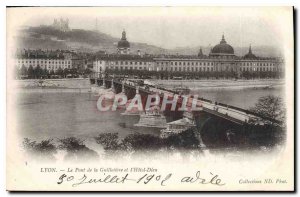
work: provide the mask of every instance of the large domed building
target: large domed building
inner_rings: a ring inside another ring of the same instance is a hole
[[[223,35],[221,40],[220,43],[215,46],[211,49],[211,51],[209,55],[210,57],[223,58],[231,58],[235,57],[234,52],[234,50],[232,46],[228,44],[227,43],[225,39],[224,35]]]
[[[179,76],[187,79],[194,78],[198,79],[205,78],[219,79],[240,78],[244,78],[248,79],[257,77],[260,78],[269,78],[274,77],[278,78],[284,75],[284,61],[282,58],[262,57],[256,56],[252,51],[251,46],[250,45],[248,53],[243,56],[236,56],[234,49],[231,45],[226,42],[224,34],[222,36],[221,41],[212,48],[208,56],[203,53],[202,48],[199,49],[198,55],[150,55],[140,55],[140,51],[138,51],[138,55],[130,55],[130,44],[126,38],[126,33],[123,29],[121,40],[117,44],[117,50],[119,55],[113,56],[106,55],[99,58],[94,63],[94,71],[97,73],[105,73],[108,67],[110,72],[115,69],[121,71],[123,70],[129,73],[133,70],[144,71],[142,72],[151,71],[163,72],[165,74],[159,76],[168,77],[172,76],[175,77]],[[150,75],[157,78],[157,74],[149,73],[149,77]],[[134,71],[132,74],[137,75]],[[166,76],[165,73],[169,73]]]
[[[122,35],[122,37],[120,41],[118,42],[117,47],[117,53],[122,54],[129,54],[130,52],[130,43],[127,41],[126,34],[125,30],[123,30]]]

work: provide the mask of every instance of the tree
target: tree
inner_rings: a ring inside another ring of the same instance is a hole
[[[149,152],[156,151],[167,148],[168,149],[187,149],[194,150],[198,149],[200,143],[198,139],[195,134],[196,130],[192,128],[178,134],[174,134],[164,139],[160,138],[160,137],[149,134],[145,134],[137,133],[127,135],[126,137],[119,142],[118,133],[102,133],[95,137],[96,143],[102,145],[105,151],[110,154],[115,153],[119,151],[126,151],[134,153],[135,152]]]
[[[31,64],[28,69],[28,74],[29,78],[34,78],[34,70]]]
[[[28,74],[28,70],[27,69],[23,64],[20,70],[20,74],[23,75],[27,75]]]
[[[286,137],[285,111],[283,102],[281,98],[274,96],[270,96],[261,97],[255,105],[255,106],[249,109],[260,117],[253,120],[249,123],[259,123],[263,122],[265,124],[254,124],[256,125],[251,124],[249,130],[252,132],[248,132],[249,143],[254,144],[263,145],[268,147],[273,145],[280,144],[285,141]]]
[[[62,139],[59,140],[60,144],[58,147],[59,149],[67,151],[67,154],[64,159],[66,160],[81,161],[93,159],[97,159],[98,157],[98,153],[93,150],[89,149],[84,143],[84,141],[74,137],[70,137]]]
[[[34,70],[34,74],[35,78],[40,78],[42,75],[43,70],[42,70],[40,66],[38,65]]]
[[[56,70],[56,74],[62,76],[63,76],[63,71],[61,67],[60,67]]]
[[[104,148],[104,150],[108,150],[115,151],[119,149],[118,137],[118,133],[102,133],[97,136],[97,137],[93,138],[95,139],[97,144],[101,144]]]
[[[169,148],[172,147],[176,148],[195,149],[199,146],[200,142],[198,138],[196,137],[195,133],[196,131],[192,128],[175,135],[172,135],[165,139],[166,146]]]
[[[67,68],[66,67],[63,71],[64,78],[65,77],[69,74],[69,69]]]
[[[86,68],[84,72],[84,74],[87,74],[88,75],[92,73],[92,71],[88,68]]]
[[[24,150],[36,159],[37,159],[40,161],[46,160],[49,161],[53,161],[55,160],[55,156],[53,156],[57,153],[57,149],[56,147],[52,141],[52,139],[48,140],[43,140],[40,142],[33,141],[27,138],[24,138],[22,145],[23,145]]]
[[[73,68],[70,70],[71,74],[76,75],[74,74],[78,74],[78,69],[77,68]]]
[[[43,69],[43,75],[47,77],[49,73],[49,72],[46,67]]]
[[[55,73],[53,69],[51,69],[50,74],[51,75],[55,75]]]
[[[270,95],[269,96],[261,97],[255,105],[254,107],[250,108],[250,112],[251,111],[257,114],[262,117],[265,117],[280,121],[282,123],[284,122],[285,118],[285,112],[283,103],[281,98]]]
[[[136,152],[140,151],[144,152],[148,152],[157,151],[163,147],[163,143],[162,139],[156,136],[148,134],[144,134],[136,133],[134,134],[130,134],[123,139],[120,145],[122,148],[124,150]]]

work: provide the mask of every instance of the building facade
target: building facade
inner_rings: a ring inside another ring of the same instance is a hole
[[[264,58],[256,57],[252,52],[251,46],[249,47],[249,51],[244,57],[239,57],[234,55],[234,49],[225,41],[224,34],[220,43],[213,48],[208,56],[203,55],[202,50],[199,51],[198,57],[184,57],[180,58],[172,57],[154,58],[155,63],[157,71],[194,72],[230,72],[237,75],[240,75],[244,72],[283,72],[283,59],[277,58]]]
[[[28,69],[30,66],[34,69],[39,66],[42,69],[46,69],[49,71],[53,70],[54,72],[61,68],[62,70],[67,69],[71,69],[73,66],[72,61],[72,55],[69,53],[64,52],[60,51],[52,51],[32,50],[23,50],[16,53],[15,66],[20,70],[23,66]]]
[[[125,74],[126,71],[132,71],[136,70],[141,71],[155,71],[155,62],[153,58],[151,57],[144,57],[136,55],[124,56],[114,55],[110,55],[108,56],[104,56],[96,58],[96,59],[93,63],[93,71],[100,76],[100,74],[102,74],[108,71],[108,70],[113,71],[117,71],[122,72],[123,70]]]
[[[109,55],[101,57],[97,57],[93,64],[94,72],[98,73],[102,73],[108,70],[140,70],[173,73],[180,73],[185,74],[190,73],[194,75],[201,74],[208,75],[214,73],[222,73],[232,77],[239,78],[247,76],[270,77],[274,77],[278,75],[278,73],[283,73],[284,63],[283,59],[277,58],[263,58],[255,56],[252,52],[251,45],[249,48],[249,52],[242,57],[235,56],[233,47],[228,44],[223,34],[221,42],[212,48],[208,56],[203,54],[201,48],[199,51],[198,56],[182,56],[178,55],[145,57],[140,55],[129,55],[129,53],[121,52],[124,48],[120,48],[118,43],[118,54],[114,55]],[[126,34],[123,30],[122,37],[124,37],[126,41],[126,46],[130,46],[129,42],[126,39]]]

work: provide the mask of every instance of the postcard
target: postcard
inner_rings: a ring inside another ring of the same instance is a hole
[[[6,178],[8,191],[294,191],[294,42],[294,7],[7,7],[7,129]]]

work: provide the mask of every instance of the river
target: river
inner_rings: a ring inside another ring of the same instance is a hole
[[[71,136],[78,137],[85,139],[91,139],[99,133],[112,132],[118,132],[121,137],[134,132],[142,132],[151,133],[151,130],[138,129],[132,125],[138,121],[138,117],[124,117],[118,112],[99,112],[96,107],[97,97],[94,93],[73,91],[52,91],[45,89],[22,89],[18,92],[17,107],[17,121],[20,137],[38,140],[49,138],[62,138]],[[201,97],[247,109],[255,104],[259,97],[269,95],[282,96],[282,89],[279,87],[269,89],[254,88],[238,89],[233,88],[227,89],[221,89],[215,88],[198,90],[191,91]]]

